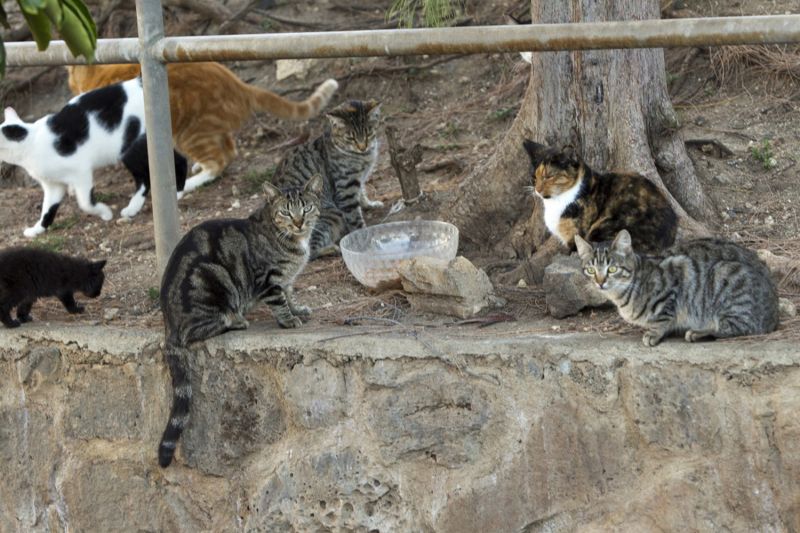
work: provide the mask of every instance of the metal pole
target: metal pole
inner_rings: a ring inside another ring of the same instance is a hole
[[[800,42],[800,15],[599,22],[397,30],[380,30],[188,37],[169,37],[163,40],[163,59],[169,61],[195,61],[285,58],[331,58],[335,57],[460,54],[527,51],[548,51],[594,49],[651,48],[708,45],[765,44]]]
[[[380,30],[182,37],[166,37],[161,43],[153,42],[153,54],[165,61],[215,61],[288,58],[379,56],[429,54],[453,54],[596,49],[649,48],[754,44],[770,44],[800,42],[800,15],[762,16],[545,24],[398,30]],[[8,66],[81,64],[85,60],[72,57],[62,41],[53,41],[47,50],[38,53],[35,43],[6,43]],[[137,54],[134,43],[127,39],[98,40],[97,58],[100,63],[136,62]]]
[[[139,41],[141,48],[140,58],[144,93],[145,117],[150,176],[157,264],[160,276],[163,272],[179,237],[179,231],[170,107],[166,65],[154,53],[164,36],[161,0],[136,0]]]

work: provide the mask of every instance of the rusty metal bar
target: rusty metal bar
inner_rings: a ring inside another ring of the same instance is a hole
[[[157,49],[164,36],[161,0],[136,0],[136,5],[142,77],[144,92],[145,122],[151,186],[150,190],[153,214],[156,254],[159,276],[163,274],[170,256],[179,238],[179,229],[169,97],[166,66],[157,53]]]
[[[422,29],[349,31],[191,37],[167,37],[163,43],[163,58],[168,61],[238,60],[280,58],[330,58],[335,57],[458,54],[528,51],[634,48],[653,48],[706,45],[761,44],[800,42],[800,15],[627,21]]]
[[[69,50],[63,40],[51,41],[48,49],[39,52],[34,42],[7,42],[5,45],[8,56],[7,66],[35,66],[85,64],[85,60],[81,58],[75,58]],[[138,38],[121,38],[119,39],[99,39],[95,57],[97,63],[139,63],[140,47]]]
[[[166,61],[213,61],[283,58],[379,56],[429,54],[449,54],[596,49],[637,48],[750,44],[768,44],[800,42],[800,15],[760,16],[548,24],[395,30],[378,30],[183,37],[167,37],[153,51]],[[8,65],[42,65],[83,63],[80,59],[72,58],[61,41],[55,41],[45,52],[37,52],[34,43],[7,43]],[[135,40],[99,40],[97,55],[99,63],[137,62],[138,53]]]

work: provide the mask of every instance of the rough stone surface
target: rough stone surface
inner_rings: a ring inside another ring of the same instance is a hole
[[[555,257],[551,264],[546,267],[543,282],[547,309],[550,315],[556,318],[564,318],[575,314],[585,307],[595,307],[604,305],[608,303],[605,297],[592,287],[591,282],[583,273],[580,259],[575,255],[568,256],[560,255]]]
[[[676,338],[649,350],[640,346],[638,336],[552,335],[547,327],[527,329],[548,333],[520,335],[517,324],[497,324],[491,332],[450,326],[424,343],[405,335],[370,334],[341,337],[341,331],[309,327],[284,331],[267,325],[224,335],[197,347],[189,370],[194,387],[193,415],[171,468],[159,469],[155,454],[171,401],[168,375],[158,345],[160,333],[74,326],[29,325],[0,334],[0,531],[302,531],[417,532],[796,531],[800,530],[800,356],[793,342],[763,339],[687,344]]]
[[[490,305],[495,305],[500,302],[494,295],[494,289],[486,273],[476,267],[466,257],[460,256],[450,261],[427,257],[422,257],[401,261],[398,266],[403,290],[409,293],[408,300],[412,308],[418,311],[449,315],[465,318],[472,317]]]

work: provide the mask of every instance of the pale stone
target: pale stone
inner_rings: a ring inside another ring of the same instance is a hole
[[[494,295],[494,289],[486,273],[476,267],[466,258],[460,256],[450,261],[428,257],[419,257],[399,262],[397,268],[404,291],[410,294],[407,298],[413,309],[423,312],[451,315],[463,318],[468,318],[474,316],[490,305],[498,305],[503,302]]]
[[[556,318],[564,318],[575,314],[585,307],[597,307],[608,303],[607,298],[600,293],[593,285],[591,281],[583,272],[581,261],[576,255],[569,256],[559,255],[545,269],[543,284],[546,304],[549,314]]]
[[[307,76],[309,70],[316,60],[312,59],[280,59],[276,61],[276,79],[279,81],[294,76],[302,80]]]

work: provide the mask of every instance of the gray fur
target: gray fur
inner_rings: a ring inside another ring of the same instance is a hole
[[[281,162],[272,181],[278,187],[302,187],[312,175],[319,174],[325,177],[321,215],[311,239],[310,252],[312,259],[325,254],[338,252],[338,241],[349,232],[366,226],[361,207],[380,207],[383,203],[367,199],[364,187],[377,161],[378,151],[377,130],[380,117],[378,103],[374,101],[351,101],[338,106],[327,113],[327,123],[324,133],[319,137],[292,150]]]
[[[617,307],[622,319],[647,329],[642,339],[645,346],[655,346],[668,334],[682,334],[689,343],[706,338],[720,338],[768,333],[777,329],[779,312],[777,292],[766,265],[751,251],[731,242],[712,238],[690,240],[675,245],[662,256],[654,257],[636,254],[632,247],[629,233],[623,229],[609,246],[599,245],[594,248],[580,237],[576,237],[576,245],[584,266],[584,273],[595,281],[598,287]]]
[[[322,191],[322,178],[315,175],[304,187],[281,191],[266,183],[267,204],[246,219],[211,220],[192,228],[177,245],[170,258],[162,280],[161,305],[166,331],[165,356],[171,372],[173,388],[173,403],[170,417],[159,448],[159,462],[163,468],[171,463],[179,436],[188,421],[192,392],[187,369],[192,353],[188,348],[191,344],[229,331],[249,327],[245,315],[252,306],[260,302],[267,304],[281,327],[292,328],[302,325],[301,319],[310,316],[309,308],[295,305],[292,298],[292,283],[308,261],[310,236],[319,214],[319,196]]]

